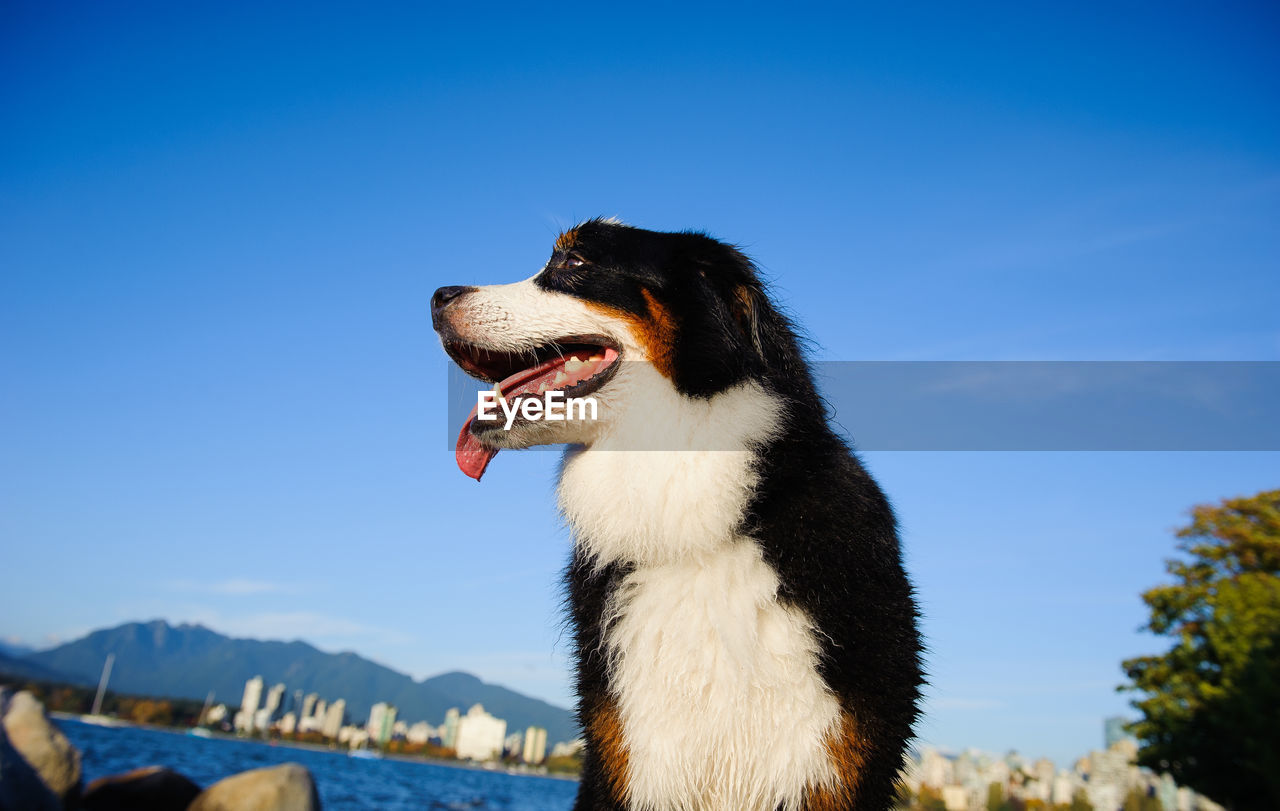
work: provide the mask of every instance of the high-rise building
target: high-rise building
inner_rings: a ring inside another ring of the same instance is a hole
[[[241,704],[241,710],[245,711],[251,714],[257,711],[261,699],[264,683],[261,676],[256,676],[246,681]]]
[[[465,716],[458,719],[455,747],[457,758],[484,761],[493,759],[501,754],[506,733],[506,721],[495,717],[486,712],[481,704],[477,703],[470,708]]]
[[[240,731],[252,731],[254,726],[254,719],[261,698],[264,683],[261,676],[256,676],[246,681],[242,699],[240,711],[236,714],[234,721],[235,728]]]
[[[327,737],[332,739],[336,738],[343,725],[345,717],[345,699],[338,699],[330,704],[327,708],[322,733]]]
[[[1110,749],[1112,745],[1121,740],[1132,739],[1126,728],[1126,718],[1119,716],[1113,716],[1104,719],[1104,749]]]
[[[380,745],[385,745],[391,738],[394,728],[397,711],[396,707],[383,702],[381,702],[372,706],[366,729],[370,739],[375,741]]]
[[[547,732],[545,728],[530,726],[525,732],[524,736],[522,758],[526,763],[533,764],[541,763],[545,759],[546,751]]]
[[[274,720],[278,713],[281,709],[286,687],[283,683],[278,683],[271,688],[268,693],[264,708],[267,712],[268,721]]]
[[[299,720],[310,718],[315,710],[318,699],[318,694],[314,693],[309,693],[302,700],[299,715]]]
[[[443,727],[442,744],[444,748],[453,748],[456,743],[459,718],[459,710],[456,708],[450,708],[446,713]]]

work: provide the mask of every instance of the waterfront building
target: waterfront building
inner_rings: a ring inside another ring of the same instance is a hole
[[[458,758],[485,761],[493,759],[501,754],[506,734],[506,721],[495,717],[486,712],[481,704],[477,703],[470,708],[465,716],[458,719],[455,749]]]
[[[503,757],[519,758],[522,752],[523,740],[523,733],[517,731],[506,736],[503,742],[502,753]]]
[[[234,724],[236,731],[249,732],[253,731],[255,715],[258,709],[262,694],[264,684],[260,675],[246,681],[242,699],[240,711],[235,715]]]
[[[1050,801],[1055,805],[1070,805],[1076,789],[1076,785],[1070,773],[1065,771],[1060,771],[1053,779]]]
[[[547,732],[545,728],[529,726],[524,735],[522,756],[523,762],[531,764],[539,764],[545,759],[546,753]]]
[[[424,721],[420,721],[409,727],[405,733],[405,737],[408,742],[412,744],[426,744],[434,734],[434,730],[431,725]]]
[[[369,719],[366,725],[366,730],[370,739],[376,742],[380,745],[384,745],[391,738],[397,712],[395,707],[384,702],[380,702],[371,708]]]
[[[343,725],[345,718],[345,699],[339,699],[328,706],[326,710],[325,719],[322,728],[322,733],[327,737],[332,739],[337,737],[339,732]]]
[[[317,698],[312,704],[312,712],[303,716],[299,722],[299,731],[304,732],[314,731],[323,733],[327,715],[327,705],[325,701]],[[304,706],[307,702],[304,699]]]
[[[336,738],[337,742],[345,745],[352,749],[357,749],[364,748],[370,740],[370,736],[366,728],[355,724],[343,726],[339,729]]]
[[[444,732],[442,738],[442,745],[447,748],[453,748],[456,743],[457,732],[459,720],[459,710],[456,708],[451,708],[445,713]]]
[[[572,757],[578,754],[584,748],[585,743],[582,737],[569,742],[560,742],[556,743],[552,750],[551,757]]]
[[[311,717],[316,708],[316,705],[319,699],[318,694],[313,692],[308,694],[302,699],[301,706],[299,713],[299,719],[306,719]],[[323,713],[323,709],[321,709],[321,716]]]
[[[266,711],[266,723],[258,725],[258,729],[266,729],[277,718],[282,706],[283,699],[286,691],[286,686],[282,683],[278,683],[269,690],[263,709]]]

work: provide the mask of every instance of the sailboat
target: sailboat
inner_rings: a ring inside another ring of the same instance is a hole
[[[214,690],[210,690],[207,696],[195,726],[188,730],[187,734],[198,737],[207,738],[212,737],[212,733],[203,725],[212,703],[215,694]]]
[[[102,726],[118,726],[122,723],[116,718],[102,715],[101,710],[106,688],[114,661],[114,653],[109,653],[106,658],[92,709],[90,714],[81,716],[79,720],[84,723]]]

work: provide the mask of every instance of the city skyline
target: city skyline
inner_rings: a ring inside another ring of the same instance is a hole
[[[318,733],[335,745],[344,745],[350,749],[384,748],[394,739],[418,745],[433,743],[453,752],[456,759],[486,762],[510,755],[529,765],[537,766],[545,760],[548,742],[547,729],[533,725],[507,736],[508,722],[487,713],[480,702],[472,703],[464,715],[457,706],[446,710],[440,726],[432,726],[428,720],[398,718],[398,708],[382,700],[371,707],[366,721],[353,720],[348,724],[345,698],[328,699],[315,692],[305,694],[299,689],[290,694],[287,685],[281,682],[271,686],[263,702],[264,679],[259,674],[246,680],[239,704],[227,727],[242,736],[265,736],[273,732],[285,736]],[[210,704],[214,697],[212,691],[198,724],[224,724],[231,710],[226,703]],[[555,751],[581,747],[581,739],[555,742]]]

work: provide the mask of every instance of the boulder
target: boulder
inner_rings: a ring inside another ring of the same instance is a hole
[[[0,725],[0,811],[62,811],[62,803],[45,784],[33,767],[10,744]]]
[[[56,726],[51,723],[45,714],[43,705],[29,692],[22,691],[0,696],[0,712],[3,716],[3,729],[9,743],[34,770],[63,806],[74,807],[78,801],[81,789],[81,761],[79,753]]]
[[[185,811],[202,791],[198,785],[183,775],[164,767],[152,766],[131,771],[127,773],[100,778],[90,783],[86,789],[81,801],[81,807],[87,811]]]
[[[286,763],[278,766],[247,771],[231,776],[212,785],[199,795],[189,807],[189,811],[319,811],[321,806],[313,778],[305,767],[295,763]]]

